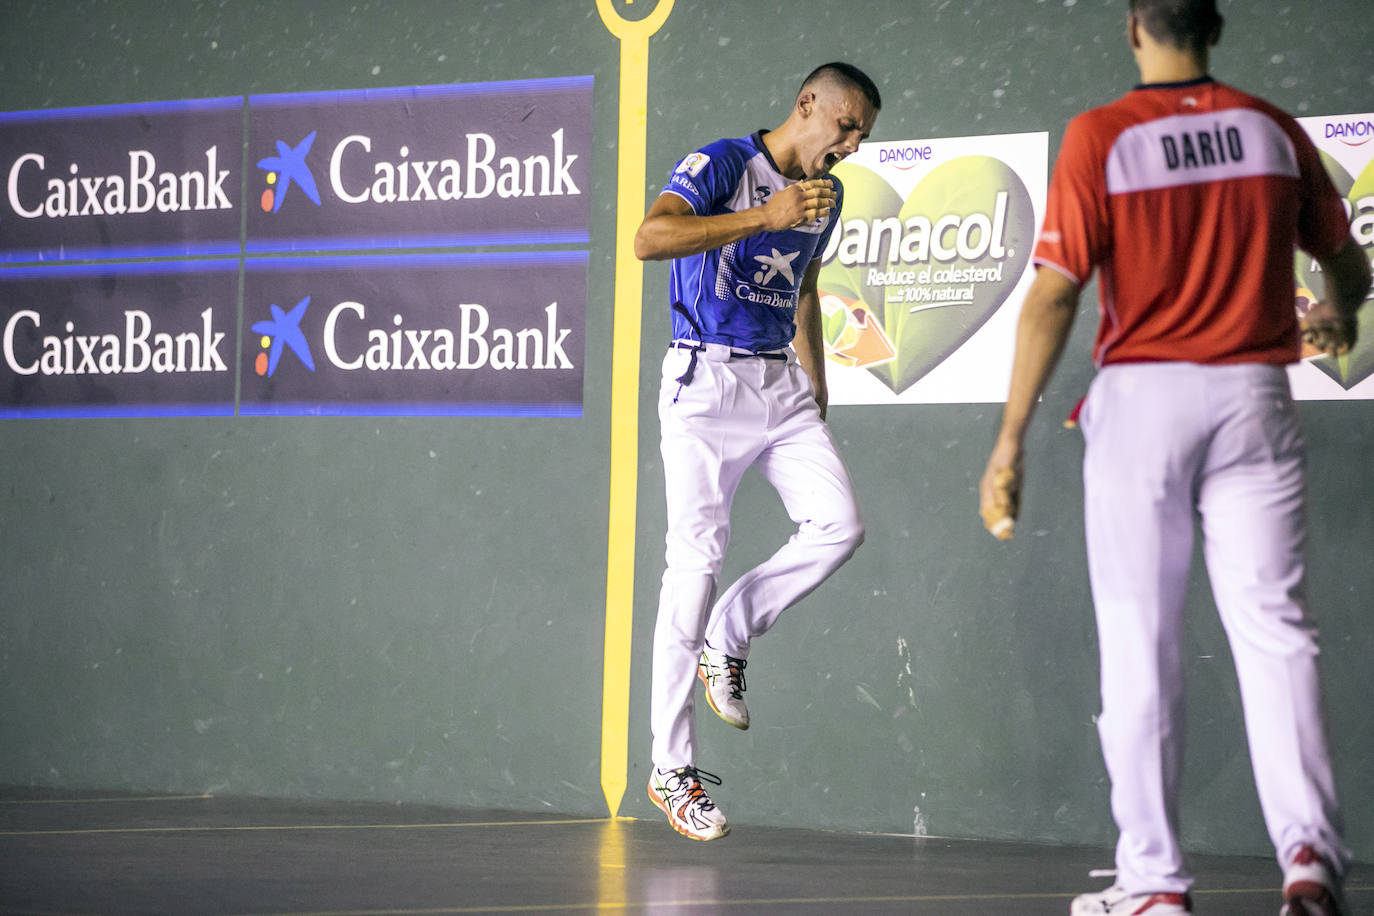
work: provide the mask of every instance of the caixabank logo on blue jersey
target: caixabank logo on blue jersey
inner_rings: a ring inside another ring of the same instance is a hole
[[[255,343],[245,347],[239,411],[244,414],[352,414],[581,416],[587,254],[583,251],[265,258],[246,266],[244,297]]]
[[[246,249],[249,253],[289,251],[468,246],[495,244],[585,244],[589,238],[592,81],[587,77],[495,83],[249,97],[251,159],[257,164],[249,190],[258,205],[248,208]]]

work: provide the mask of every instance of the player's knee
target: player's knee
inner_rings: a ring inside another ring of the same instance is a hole
[[[842,554],[846,561],[858,548],[864,541],[866,533],[865,527],[861,519],[855,515],[848,518],[831,522],[826,527],[827,540],[834,545]]]
[[[847,542],[849,546],[849,555],[851,555],[863,544],[866,534],[865,526],[861,520],[856,519],[849,528],[849,530]]]

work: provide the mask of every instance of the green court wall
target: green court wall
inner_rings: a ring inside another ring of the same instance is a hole
[[[612,313],[616,208],[644,209],[678,156],[709,141],[781,123],[803,74],[822,61],[845,58],[870,72],[885,96],[874,140],[1048,131],[1052,162],[1067,119],[1128,89],[1137,79],[1123,37],[1126,0],[678,1],[650,45],[644,200],[617,201],[618,47],[590,0],[281,2],[7,1],[0,5],[0,111],[214,96],[594,75],[595,126],[583,418],[276,418],[0,420],[0,784],[435,803],[601,816],[601,707],[607,563]],[[1109,845],[1114,838],[1095,726],[1097,660],[1083,549],[1079,435],[1058,425],[1090,381],[1096,293],[1092,287],[1031,437],[1023,521],[1013,542],[994,543],[976,520],[976,486],[1000,415],[997,405],[834,408],[831,417],[865,507],[869,538],[854,559],[755,646],[748,671],[753,729],[743,734],[704,716],[699,765],[726,778],[716,797],[735,823]],[[1374,421],[1367,401],[1303,403],[1310,450],[1310,592],[1322,628],[1323,672],[1339,780],[1357,858],[1373,862],[1374,720],[1370,699]],[[1231,4],[1213,73],[1302,116],[1374,110],[1374,23],[1363,0]],[[1189,722],[1183,838],[1194,851],[1261,854],[1269,849],[1251,778],[1233,667],[1199,562],[1189,588]],[[621,815],[657,817],[646,798],[649,654],[665,531],[654,391],[668,329],[665,266],[644,267],[636,537],[634,591],[628,779]],[[737,498],[727,580],[762,559],[790,534],[773,491],[751,474]],[[624,16],[643,17],[654,2],[613,0]]]

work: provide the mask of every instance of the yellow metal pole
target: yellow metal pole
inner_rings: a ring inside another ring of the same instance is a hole
[[[639,354],[640,350],[643,268],[633,254],[633,237],[644,212],[646,161],[648,38],[660,28],[673,7],[673,0],[659,0],[653,11],[643,19],[629,20],[619,14],[612,0],[596,0],[603,23],[621,43],[619,106],[617,213],[612,360],[609,522],[602,712],[601,783],[611,818],[616,817],[628,783],[628,734],[636,522]]]

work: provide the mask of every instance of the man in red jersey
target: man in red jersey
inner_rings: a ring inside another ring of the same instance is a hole
[[[1063,141],[1035,254],[1038,271],[1020,317],[1010,395],[980,490],[985,523],[1003,532],[1018,503],[1026,427],[1069,334],[1081,288],[1098,270],[1102,318],[1093,354],[1099,370],[1083,406],[1085,529],[1100,648],[1102,712],[1098,723],[1118,832],[1116,885],[1073,900],[1072,914],[1191,914],[1190,877],[1177,841],[1179,779],[1183,757],[1183,610],[1196,518],[1200,518],[1209,579],[1236,663],[1258,795],[1284,877],[1284,914],[1342,914],[1341,879],[1348,865],[1324,728],[1316,664],[1316,634],[1304,595],[1304,445],[1284,366],[1299,359],[1301,334],[1334,355],[1355,343],[1355,316],[1369,289],[1370,269],[1314,147],[1293,119],[1271,105],[1208,77],[1207,60],[1223,25],[1213,0],[1130,0],[1126,33],[1143,81],[1133,92],[1071,120]],[[1294,307],[1293,254],[1295,243],[1321,262],[1328,296],[1308,313],[1301,331]]]

